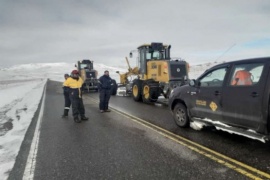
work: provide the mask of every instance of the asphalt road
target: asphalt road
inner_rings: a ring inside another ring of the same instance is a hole
[[[196,131],[189,128],[183,129],[176,126],[166,104],[145,104],[136,102],[130,97],[112,96],[110,102],[112,112],[106,113],[99,113],[98,106],[98,93],[91,92],[84,95],[86,114],[90,119],[79,124],[74,123],[71,113],[68,119],[61,119],[64,100],[60,82],[49,81],[47,85],[44,114],[41,125],[39,143],[34,174],[34,179],[251,179],[268,179],[270,171],[270,145],[227,133],[208,129],[201,131]],[[32,123],[16,162],[9,179],[19,179],[22,175],[25,163],[25,156],[35,123]]]

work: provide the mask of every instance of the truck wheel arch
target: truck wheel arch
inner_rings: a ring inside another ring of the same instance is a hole
[[[171,106],[171,110],[173,110],[175,108],[176,104],[181,103],[182,104],[188,109],[185,102],[183,100],[179,99],[175,99],[172,104]]]

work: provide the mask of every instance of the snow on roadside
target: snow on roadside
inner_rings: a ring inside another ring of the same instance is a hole
[[[12,170],[26,132],[36,111],[42,95],[43,89],[47,79],[62,82],[64,81],[64,74],[69,73],[76,68],[74,67],[74,63],[39,63],[35,64],[30,64],[18,65],[8,68],[0,69],[0,95],[1,99],[0,104],[0,179],[7,179],[11,170]],[[119,80],[119,76],[115,71],[125,71],[122,69],[108,66],[100,64],[96,64],[96,70],[99,72],[98,77],[102,75],[105,70],[109,70],[112,78]]]
[[[38,107],[38,105],[41,99],[45,83],[46,83],[47,79],[36,79],[38,80],[18,81],[11,81],[8,83],[0,83],[0,95],[1,99],[0,104],[0,179],[6,179],[14,165],[16,157],[19,151],[26,132]]]

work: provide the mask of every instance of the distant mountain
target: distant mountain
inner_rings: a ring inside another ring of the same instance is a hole
[[[47,78],[53,80],[62,82],[63,80],[64,82],[64,77],[63,77],[66,73],[70,74],[72,70],[76,69],[75,64],[73,63],[68,63],[60,62],[58,63],[36,63],[16,65],[9,68],[4,68],[0,69],[0,77],[1,77],[0,81],[11,80],[33,79],[42,78],[40,79]],[[109,70],[111,78],[115,79],[118,83],[119,81],[119,75],[115,72],[120,70],[120,74],[121,73],[127,72],[128,67],[124,68],[124,66],[118,67],[113,67],[102,64],[96,63],[94,65],[94,70],[95,68],[98,72],[98,76],[99,78],[103,74],[105,70]],[[209,63],[191,66],[190,69],[189,76],[191,79],[195,79],[207,69],[219,63],[215,62],[216,63]]]

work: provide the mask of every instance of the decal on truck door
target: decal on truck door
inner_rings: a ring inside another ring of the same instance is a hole
[[[200,100],[196,100],[196,105],[206,106],[206,101]]]
[[[216,111],[218,107],[215,102],[212,101],[209,106],[211,106],[209,107],[213,110],[211,111]]]

